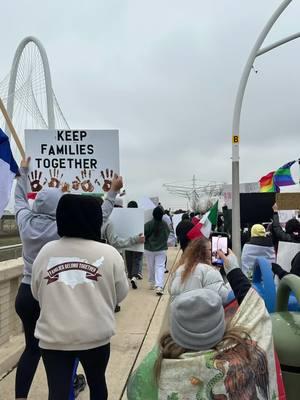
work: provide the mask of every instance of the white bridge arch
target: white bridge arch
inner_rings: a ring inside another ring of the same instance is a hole
[[[17,132],[23,146],[25,148],[24,137],[24,129],[68,129],[69,125],[66,120],[59,105],[53,90],[50,69],[47,55],[44,47],[38,39],[32,36],[28,36],[21,41],[16,50],[10,72],[0,81],[0,96],[6,106],[9,115]],[[9,135],[10,132],[1,113],[0,114],[0,125]],[[15,156],[19,159],[19,155],[16,149],[14,141],[12,141],[12,149]]]
[[[15,94],[16,81],[20,59],[24,50],[29,43],[32,42],[35,44],[39,51],[42,60],[44,71],[46,91],[47,107],[48,124],[48,128],[55,128],[55,121],[53,101],[53,96],[52,83],[50,69],[47,55],[45,49],[40,41],[36,38],[32,36],[28,36],[22,40],[17,49],[14,57],[12,65],[10,78],[9,83],[8,94],[7,109],[8,113],[11,118],[13,117]]]

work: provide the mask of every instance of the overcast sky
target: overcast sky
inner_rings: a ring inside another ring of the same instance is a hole
[[[16,47],[25,36],[34,35],[43,43],[49,59],[54,91],[71,128],[96,129],[115,128],[120,130],[120,153],[121,171],[126,181],[128,200],[142,196],[159,196],[164,205],[175,207],[187,204],[180,199],[171,198],[163,187],[163,183],[191,181],[193,174],[199,179],[205,181],[231,182],[231,129],[234,101],[242,70],[252,46],[267,20],[279,4],[280,0],[254,0],[250,1],[224,0],[105,0],[57,0],[45,1],[11,0],[2,6],[2,27],[0,79],[8,73]],[[300,100],[300,40],[288,44],[261,57],[255,64],[258,74],[252,72],[246,92],[241,123],[241,149],[240,177],[242,182],[257,181],[262,175],[299,156]],[[300,4],[295,0],[284,13],[266,40],[267,44],[299,31]],[[295,168],[297,178],[300,172]]]

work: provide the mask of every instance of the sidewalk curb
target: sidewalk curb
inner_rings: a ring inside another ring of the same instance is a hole
[[[22,353],[24,349],[24,336],[23,334],[15,336],[10,339],[11,340],[0,347],[0,381],[15,368]]]

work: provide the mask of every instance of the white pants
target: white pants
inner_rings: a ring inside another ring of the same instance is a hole
[[[160,287],[163,288],[164,284],[165,263],[166,261],[166,250],[153,252],[145,250],[146,260],[147,258],[148,272],[148,278],[149,282],[155,284],[156,287]]]

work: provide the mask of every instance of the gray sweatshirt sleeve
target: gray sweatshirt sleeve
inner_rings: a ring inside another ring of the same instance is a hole
[[[125,266],[124,262],[122,258],[119,254],[116,254],[117,260],[115,264],[115,288],[116,292],[117,304],[118,304],[125,299],[124,298],[128,295],[129,287],[127,278],[125,270]]]
[[[105,239],[107,240],[108,244],[114,247],[119,250],[119,249],[123,249],[138,243],[139,237],[139,235],[133,236],[125,239],[120,237],[115,234],[114,228],[112,223],[108,223],[105,230]]]
[[[28,169],[26,168],[19,168],[20,174],[21,175],[17,178],[17,182],[15,190],[15,211],[18,227],[21,228],[22,226],[23,221],[28,218],[28,216],[32,214],[27,198],[27,175]]]
[[[108,192],[106,197],[102,205],[102,212],[103,224],[107,221],[114,207],[115,199],[117,195],[117,192],[111,190],[111,191]]]
[[[37,256],[32,266],[31,288],[31,291],[34,298],[38,301],[39,301],[39,289],[40,285],[43,280],[42,273],[43,270],[42,265],[43,254],[44,252],[42,248],[41,250]]]

